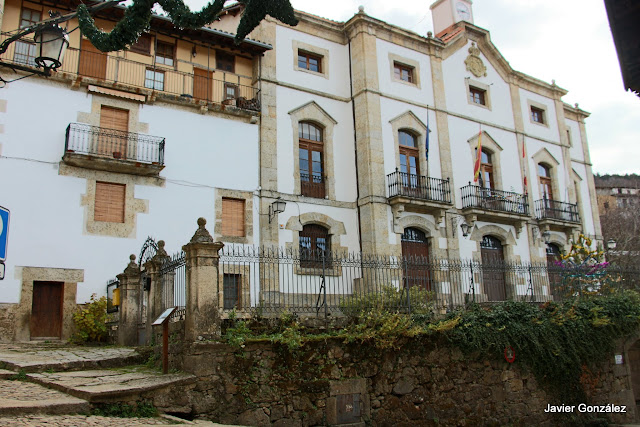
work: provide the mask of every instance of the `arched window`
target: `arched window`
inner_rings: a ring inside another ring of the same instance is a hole
[[[540,191],[540,195],[543,199],[548,200],[553,200],[552,183],[551,175],[550,171],[550,167],[542,163],[538,164],[538,172]]]
[[[319,126],[309,122],[299,122],[299,158],[301,189],[301,194],[308,197],[325,198],[324,158],[323,131]]]
[[[493,175],[492,154],[486,150],[483,149],[481,153],[480,178],[480,183],[482,187],[490,189],[495,189]]]
[[[398,132],[399,142],[400,170],[403,174],[403,177],[412,176],[412,178],[407,178],[407,182],[417,182],[417,178],[413,178],[420,175],[419,162],[419,153],[416,135],[406,130],[401,130]]]
[[[327,257],[330,250],[330,237],[327,228],[316,224],[303,225],[303,229],[299,234],[299,239],[300,261],[302,267],[322,267],[323,257]]]
[[[429,243],[426,234],[421,230],[414,228],[405,228],[401,238],[402,255],[405,261],[405,282],[409,287],[414,286],[419,286],[424,289],[431,290],[431,280],[430,270],[428,266],[429,260]]]

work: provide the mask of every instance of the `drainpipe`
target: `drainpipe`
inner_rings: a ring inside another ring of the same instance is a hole
[[[351,44],[350,39],[348,43],[349,63],[350,93],[350,97],[352,105],[353,134],[354,136],[354,153],[356,177],[356,186],[357,194],[356,201],[359,247],[361,253],[362,251],[361,222],[361,209],[359,205],[359,195],[360,197],[359,184],[358,162],[357,141],[356,118],[353,90],[353,72],[352,67]]]

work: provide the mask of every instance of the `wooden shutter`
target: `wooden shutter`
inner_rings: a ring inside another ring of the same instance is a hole
[[[245,218],[245,200],[222,198],[222,234],[225,236],[232,236],[245,237],[245,232],[244,220]]]
[[[103,182],[96,182],[95,208],[94,213],[94,220],[106,222],[124,223],[125,209],[125,196],[126,184],[119,184]]]
[[[94,47],[89,40],[83,38],[81,41],[81,46],[79,68],[78,73],[81,75],[102,80],[106,80],[107,60],[107,54]]]

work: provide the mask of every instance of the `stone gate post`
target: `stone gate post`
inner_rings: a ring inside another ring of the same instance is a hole
[[[139,302],[141,289],[140,282],[140,270],[135,261],[136,256],[132,254],[130,257],[130,262],[123,272],[117,276],[120,283],[120,320],[118,328],[118,336],[117,341],[118,345],[133,346],[138,345],[138,322],[140,306]]]
[[[153,333],[151,324],[160,315],[163,310],[163,299],[168,296],[164,295],[165,290],[164,281],[165,279],[160,273],[162,265],[169,257],[165,249],[165,242],[161,240],[157,242],[158,248],[156,253],[153,258],[144,264],[145,271],[150,280],[150,286],[148,292],[146,320],[145,326],[147,344],[149,344]],[[173,285],[170,290],[173,291]]]
[[[185,328],[185,339],[192,342],[201,339],[206,339],[219,336],[220,332],[219,295],[219,251],[224,245],[220,242],[214,242],[212,237],[205,227],[207,221],[203,218],[198,218],[199,227],[188,244],[183,247],[186,258],[186,305]]]

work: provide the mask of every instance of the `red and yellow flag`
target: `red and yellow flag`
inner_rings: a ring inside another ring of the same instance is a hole
[[[479,179],[480,174],[480,170],[482,155],[482,141],[481,143],[482,130],[480,129],[478,137],[478,144],[476,150],[476,157],[474,167],[474,183],[477,183]]]

